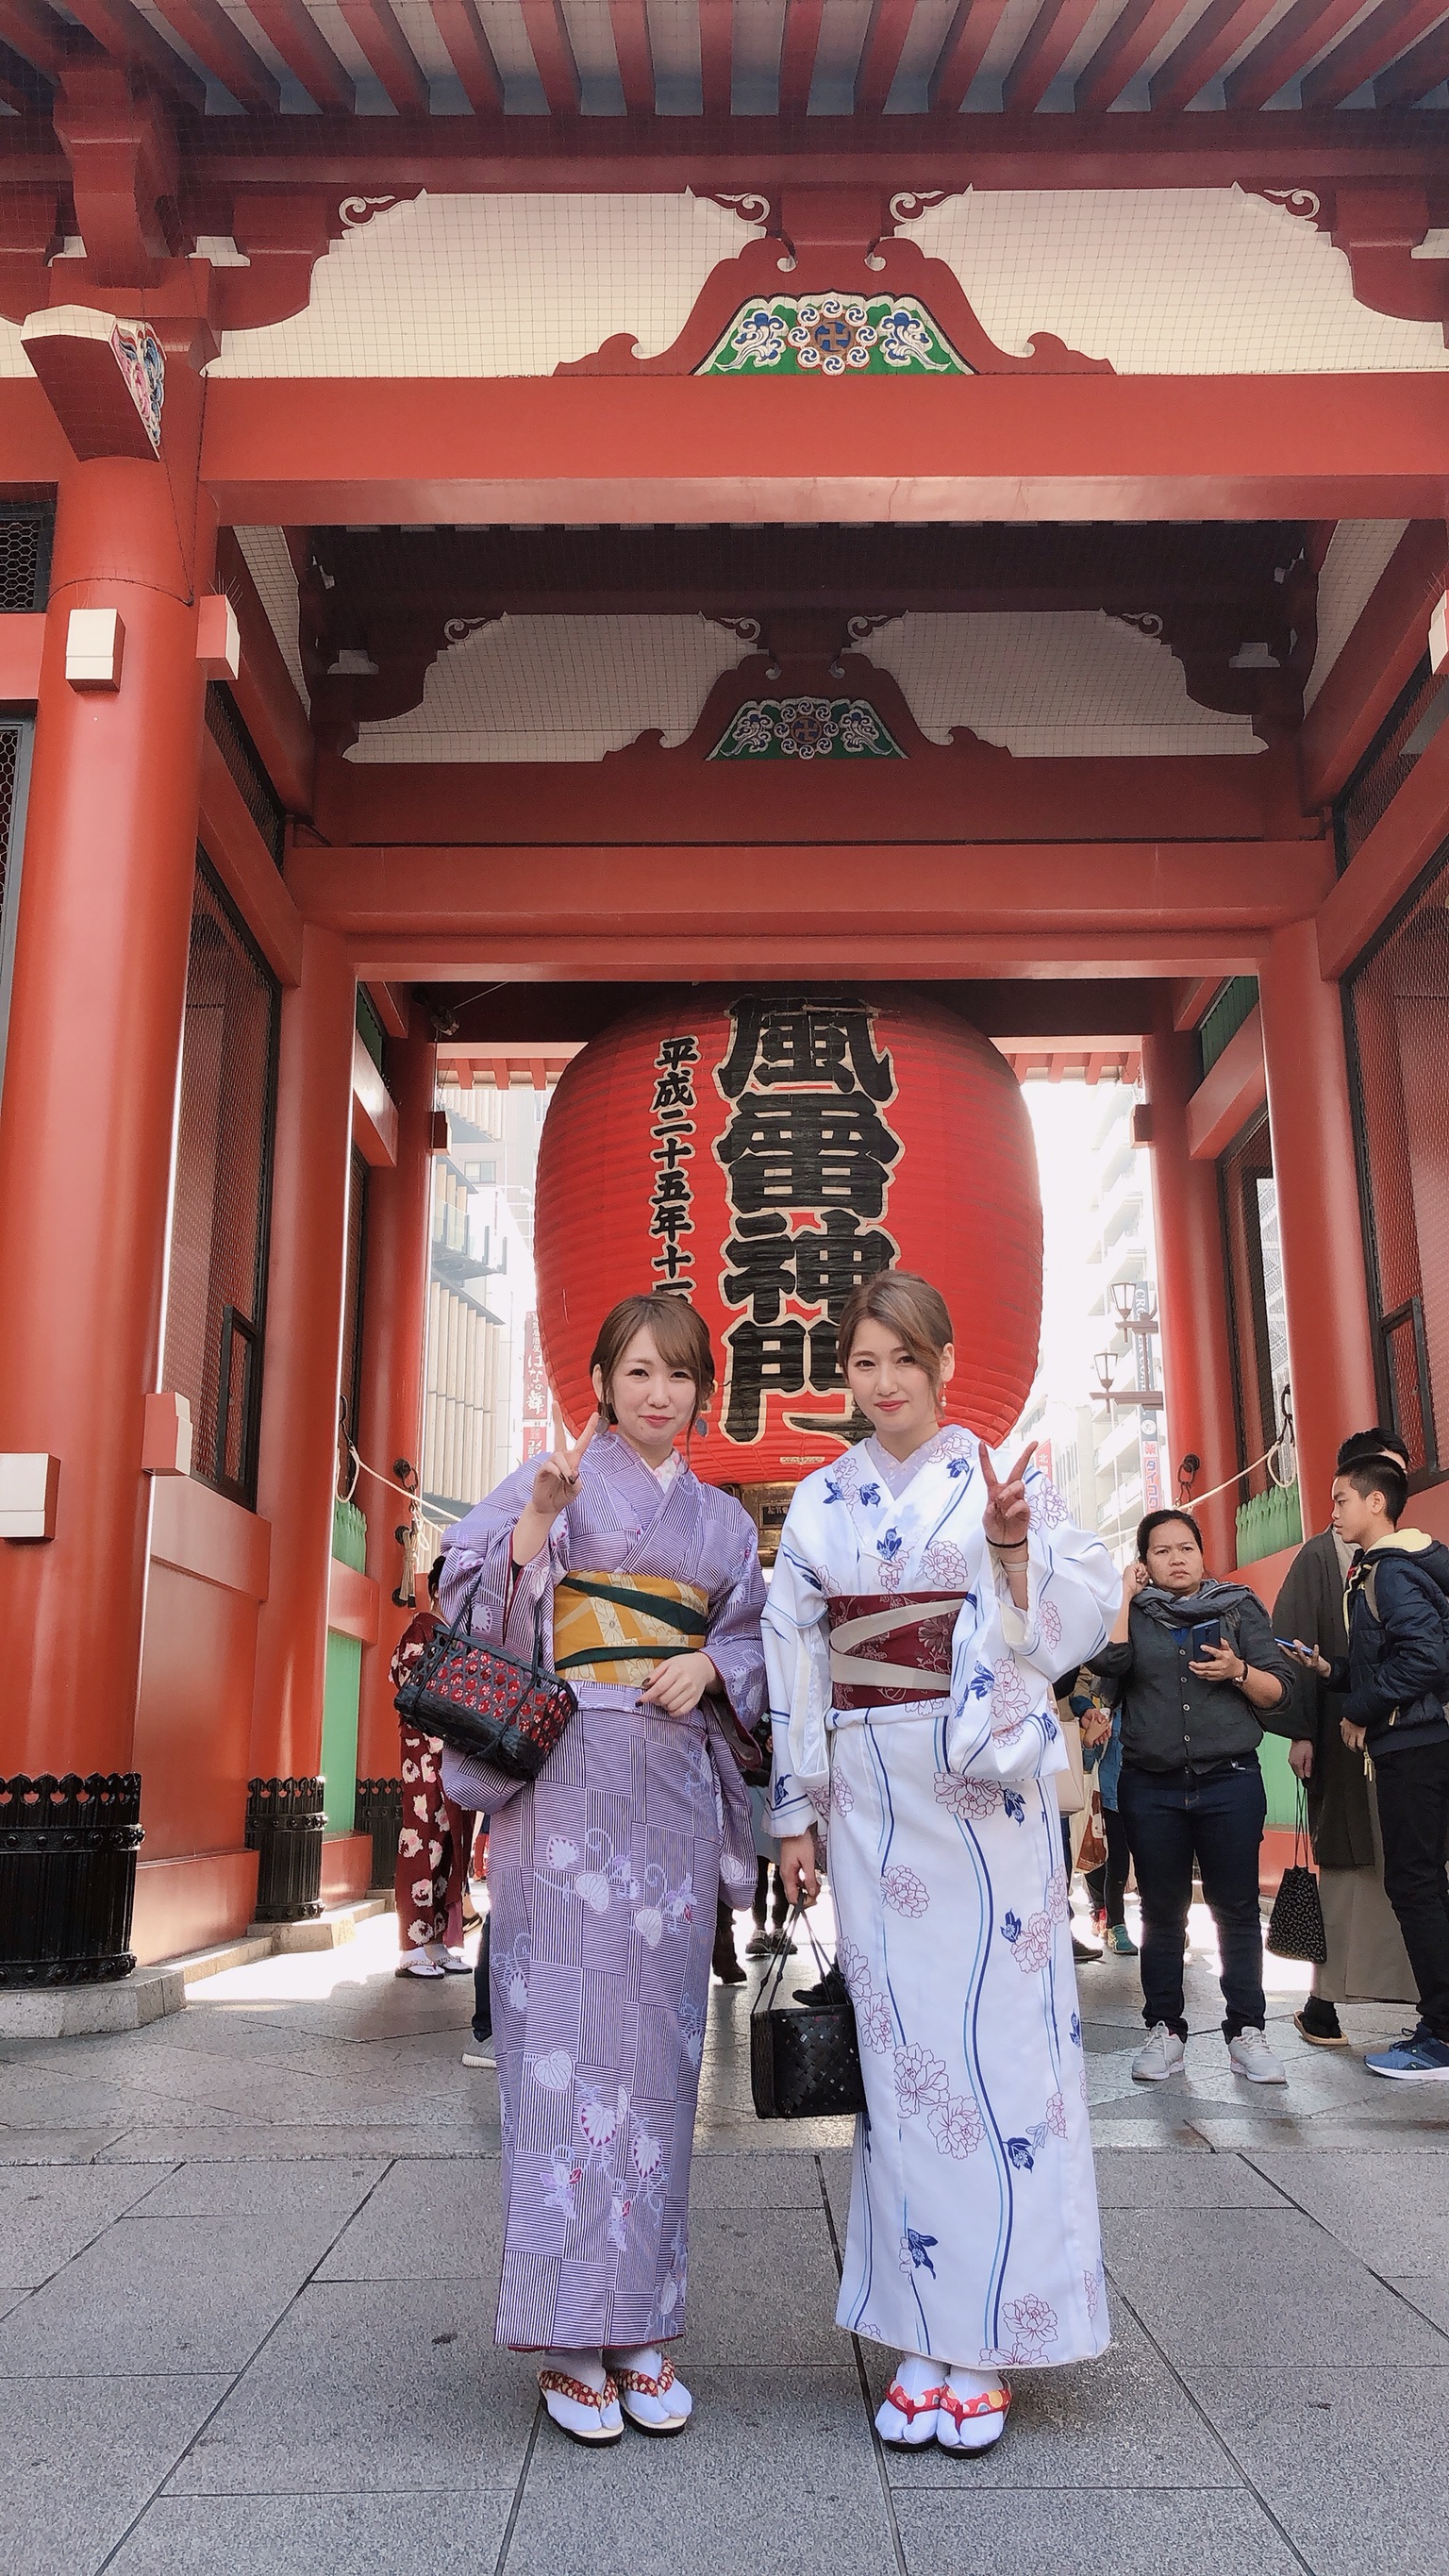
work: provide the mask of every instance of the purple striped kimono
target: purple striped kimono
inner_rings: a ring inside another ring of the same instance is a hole
[[[496,2341],[516,2349],[628,2347],[677,2337],[684,2324],[689,2173],[718,1895],[741,1907],[752,1897],[756,1871],[748,1796],[717,1724],[703,1708],[680,1720],[643,1706],[635,1688],[578,1681],[578,1711],[536,1781],[525,1786],[445,1752],[448,1793],[492,1815],[489,1870],[493,2009],[499,2073],[505,2229]],[[537,1472],[527,1463],[457,1525],[446,1541],[441,1605],[451,1618],[477,1582],[471,1628],[527,1658],[541,1598],[547,1649],[554,1582],[569,1571],[661,1576],[698,1586],[709,1598],[705,1643],[739,1719],[753,1727],[766,1699],[760,1621],[765,1596],[754,1529],[742,1506],[681,1470],[667,1491],[618,1433],[603,1433],[583,1456],[579,1497],[555,1523],[548,1548],[520,1573],[510,1602],[511,1535]]]

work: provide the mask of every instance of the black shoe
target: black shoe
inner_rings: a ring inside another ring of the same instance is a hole
[[[850,1997],[839,1964],[833,1962],[821,1980],[814,1986],[792,1990],[794,2001],[808,2010],[840,2009],[849,2003]]]
[[[1348,2041],[1342,2030],[1333,2002],[1311,1996],[1293,2017],[1295,2028],[1308,2044],[1329,2047],[1347,2047]]]
[[[1083,1943],[1073,1934],[1072,1949],[1074,1960],[1081,1963],[1099,1962],[1103,1955],[1102,1949]]]

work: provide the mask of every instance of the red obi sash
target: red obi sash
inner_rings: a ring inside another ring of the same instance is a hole
[[[911,1703],[949,1693],[954,1627],[965,1596],[957,1593],[921,1592],[831,1597],[828,1602],[832,1706],[842,1711]]]

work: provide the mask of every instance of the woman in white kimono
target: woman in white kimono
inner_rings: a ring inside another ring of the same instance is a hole
[[[1101,2353],[1109,2339],[1055,1774],[1066,1760],[1053,1711],[1053,1676],[1091,1659],[1116,1611],[1122,1585],[1103,1546],[1071,1525],[1064,1502],[1026,1453],[1003,1484],[976,1436],[938,1423],[955,1356],[945,1302],[925,1281],[894,1271],[855,1290],[838,1326],[841,1366],[873,1436],[798,1487],[782,1536],[763,1624],[775,1747],[772,1817],[788,1892],[819,1893],[817,1828],[825,1826],[841,1968],[854,2002],[868,2109],[857,2124],[850,2215],[837,2319],[843,2329],[898,2348],[902,2356],[876,2424],[889,2443],[979,2450],[999,2438],[1010,2399],[1002,2368],[1068,2363]]]

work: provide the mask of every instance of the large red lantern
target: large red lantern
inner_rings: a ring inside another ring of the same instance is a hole
[[[1041,1220],[1031,1127],[1011,1068],[979,1032],[933,1002],[812,994],[742,995],[729,1006],[666,1000],[623,1018],[587,1046],[561,1076],[544,1124],[538,1165],[535,1246],[544,1360],[565,1419],[576,1433],[594,1406],[587,1364],[599,1322],[617,1298],[649,1288],[684,1292],[710,1327],[721,1377],[706,1436],[691,1447],[697,1471],[721,1484],[790,1483],[840,1451],[850,1404],[836,1366],[834,1320],[854,1281],[886,1266],[918,1270],[942,1290],[955,1324],[957,1363],[947,1414],[1000,1441],[1021,1413],[1036,1369],[1041,1299]]]

